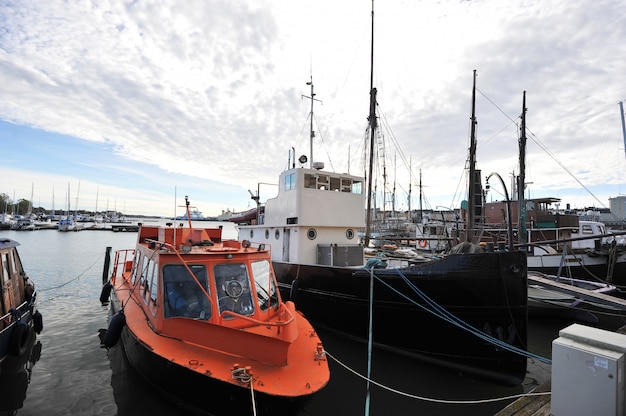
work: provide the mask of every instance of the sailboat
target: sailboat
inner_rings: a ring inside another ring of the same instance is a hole
[[[82,225],[78,224],[75,220],[74,216],[71,215],[70,204],[70,185],[68,182],[67,202],[67,206],[66,215],[58,220],[58,231],[64,232],[71,231],[79,231],[83,229]]]
[[[626,230],[609,232],[604,224],[597,217],[581,215],[566,204],[566,209],[558,209],[562,199],[554,197],[525,198],[524,189],[526,162],[525,158],[526,136],[526,95],[524,91],[522,107],[519,147],[519,157],[520,173],[516,179],[517,199],[507,201],[494,201],[485,203],[485,231],[482,241],[489,241],[495,244],[511,241],[515,248],[526,252],[528,270],[558,277],[573,278],[614,285],[620,288],[626,287],[626,246],[617,239],[626,234]],[[502,212],[507,212],[507,217],[514,232],[509,235],[502,223]],[[626,143],[626,129],[623,136]]]
[[[524,354],[527,338],[527,276],[525,252],[487,251],[469,241],[456,248],[456,252],[438,260],[395,268],[377,259],[365,261],[364,246],[358,237],[358,230],[366,227],[365,246],[369,238],[371,218],[371,184],[372,149],[370,153],[370,173],[366,184],[364,177],[324,170],[324,164],[313,160],[311,144],[311,160],[302,154],[297,160],[294,148],[289,151],[288,168],[279,175],[278,196],[266,200],[262,214],[249,224],[239,224],[239,239],[272,245],[272,262],[282,297],[294,302],[297,308],[316,325],[397,353],[429,361],[507,385],[519,385],[525,377],[527,358]],[[369,123],[372,148],[376,127],[376,89],[371,84]],[[478,201],[480,181],[470,181],[470,201]],[[477,225],[472,218],[469,223],[468,237]],[[472,162],[471,177],[477,180],[481,174],[474,169]],[[313,111],[313,83],[311,79],[311,116]],[[473,136],[472,152],[477,150]],[[261,206],[258,192],[254,199]],[[374,14],[372,10],[372,40]],[[311,127],[311,140],[315,135]]]

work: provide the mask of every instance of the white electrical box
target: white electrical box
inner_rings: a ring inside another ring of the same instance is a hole
[[[556,416],[585,416],[589,415],[600,416],[623,416],[625,411],[625,399],[624,372],[626,360],[626,335],[619,334],[575,324],[561,331],[558,338],[552,342],[552,382],[551,415]]]

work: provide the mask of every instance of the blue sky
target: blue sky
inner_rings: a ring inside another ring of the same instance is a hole
[[[33,199],[36,205],[65,209],[69,183],[71,204],[81,209],[117,209],[128,214],[181,215],[185,194],[204,215],[218,215],[225,210],[241,211],[253,205],[248,190],[261,190],[261,201],[274,195],[277,176],[287,167],[289,150],[295,147],[297,155],[309,153],[309,85],[311,78],[316,92],[314,160],[324,162],[328,169],[356,174],[364,173],[370,74],[371,2],[353,0],[253,1],[200,0],[78,1],[25,1],[0,3],[0,146],[2,153],[0,192],[16,198]],[[626,162],[618,102],[626,100],[626,15],[619,0],[565,1],[514,0],[509,2],[443,0],[438,2],[389,0],[375,3],[374,85],[377,89],[381,132],[378,148],[379,195],[396,190],[396,209],[404,209],[418,205],[418,181],[422,180],[425,208],[458,207],[464,195],[473,69],[477,70],[478,167],[485,176],[496,171],[508,185],[519,171],[517,146],[523,90],[527,92],[527,197],[554,196],[575,207],[608,206],[608,199],[626,193]],[[497,185],[492,182],[488,199],[503,199]],[[386,184],[381,181],[383,168],[387,174]]]

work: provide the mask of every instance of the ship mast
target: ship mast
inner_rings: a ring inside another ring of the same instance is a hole
[[[370,100],[369,117],[368,117],[370,128],[370,139],[369,162],[367,194],[366,226],[364,243],[365,247],[369,246],[371,227],[371,207],[373,195],[372,194],[372,184],[373,166],[374,150],[375,134],[377,123],[375,111],[377,90],[373,86],[374,45],[374,17],[373,0],[372,0],[371,23],[371,56],[370,91]]]
[[[309,118],[310,116],[310,155],[309,168],[313,168],[314,159],[313,156],[313,141],[315,134],[313,127],[313,120],[314,114],[313,109],[314,101],[321,101],[315,98],[314,87],[312,79],[312,74],[310,80],[306,85],[310,85],[311,89],[310,96],[302,95],[301,98],[306,98],[311,100],[311,108]],[[294,157],[295,159],[295,154]]]
[[[475,180],[476,172],[475,168],[476,140],[476,119],[475,112],[476,90],[476,70],[473,70],[473,77],[472,99],[471,116],[470,146],[469,151],[469,176],[468,199],[468,208],[466,230],[466,240],[473,243],[473,229],[475,218],[475,205],[476,201],[475,186]]]
[[[619,102],[621,121],[622,129],[624,145],[625,149],[625,155],[626,153],[626,128],[625,115],[622,101]]]
[[[526,214],[525,191],[525,165],[526,135],[526,90],[523,93],[523,99],[521,121],[521,131],[519,143],[519,153],[520,173],[517,186],[518,190],[518,197],[519,215],[520,217],[518,221],[519,241],[522,245],[526,243]],[[511,215],[510,211],[507,215]]]

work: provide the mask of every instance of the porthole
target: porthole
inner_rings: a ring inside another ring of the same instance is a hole
[[[346,232],[346,238],[350,240],[354,238],[354,230],[352,229],[348,229]]]
[[[269,230],[266,229],[265,232],[265,238],[266,240],[269,239]]]
[[[312,240],[316,239],[317,233],[317,231],[313,228],[309,228],[307,232],[307,237],[311,240]]]
[[[250,230],[250,239],[253,239],[254,235],[254,230]]]
[[[278,240],[280,236],[280,232],[279,229],[276,229],[275,232],[275,239]]]

